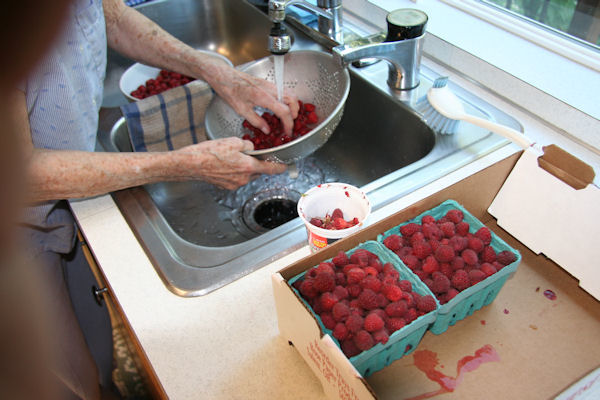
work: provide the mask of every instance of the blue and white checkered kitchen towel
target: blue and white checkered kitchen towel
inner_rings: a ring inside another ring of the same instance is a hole
[[[125,116],[130,138],[134,151],[138,152],[145,151],[170,151],[206,140],[206,134],[204,124],[205,112],[213,97],[213,92],[209,85],[202,81],[193,81],[185,85],[174,88],[154,96],[125,105],[120,108]]]

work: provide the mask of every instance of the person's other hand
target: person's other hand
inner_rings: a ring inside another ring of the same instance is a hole
[[[270,110],[281,119],[286,134],[291,135],[293,128],[293,120],[298,116],[299,106],[295,95],[285,94],[282,102],[277,101],[277,90],[274,84],[263,79],[248,74],[231,67],[223,63],[217,70],[213,69],[213,73],[205,79],[218,94],[240,115],[247,119],[251,124],[269,134],[269,126],[265,120],[255,113],[254,107],[259,106]]]
[[[180,166],[186,169],[186,173],[190,179],[200,179],[227,189],[234,189],[247,183],[261,174],[274,174],[283,173],[286,169],[286,165],[282,164],[259,160],[242,152],[254,150],[252,142],[234,137],[222,139],[205,141],[198,144],[187,146],[175,151],[175,153],[184,153],[190,156],[185,158],[185,164]]]

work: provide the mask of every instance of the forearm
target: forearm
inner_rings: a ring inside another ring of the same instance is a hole
[[[146,64],[179,72],[191,76],[209,81],[213,81],[221,75],[221,70],[226,64],[219,58],[205,56],[166,32],[154,22],[132,8],[125,6],[121,0],[104,0],[104,6],[107,29],[107,38],[109,46],[124,55],[128,57]]]
[[[93,196],[135,186],[162,181],[202,180],[229,189],[233,189],[245,184],[254,177],[264,173],[269,174],[281,173],[285,171],[285,165],[258,160],[243,153],[253,149],[252,143],[238,138],[227,138],[218,140],[206,141],[174,151],[155,153],[95,153],[76,151],[48,150],[32,149],[27,171],[29,193],[28,200],[32,203],[55,199],[67,199]]]
[[[177,158],[183,155],[175,153],[130,153],[126,154],[112,153],[94,153],[78,151],[44,150],[34,149],[29,160],[27,171],[28,181],[28,201],[32,203],[55,199],[66,199],[86,197],[102,194],[134,186],[165,180],[177,180],[186,179],[185,172],[178,166],[184,163],[177,163]]]

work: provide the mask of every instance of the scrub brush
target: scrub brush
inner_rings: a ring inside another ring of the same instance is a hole
[[[440,77],[435,80],[432,87],[427,94],[421,97],[416,104],[416,110],[421,114],[424,121],[435,131],[441,134],[448,135],[455,133],[459,122],[458,120],[447,118],[436,110],[430,103],[427,96],[433,89],[441,88],[446,86],[449,77]]]
[[[471,115],[465,112],[463,105],[456,95],[453,94],[447,86],[448,77],[440,77],[435,80],[432,87],[427,93],[426,100],[425,96],[417,102],[417,111],[421,112],[423,118],[433,130],[438,131],[444,134],[450,134],[455,133],[458,120],[462,120],[473,124],[498,134],[512,141],[524,149],[531,147],[534,143],[521,133],[504,125]]]

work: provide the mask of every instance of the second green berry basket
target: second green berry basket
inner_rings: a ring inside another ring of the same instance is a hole
[[[514,274],[522,258],[521,254],[490,230],[492,239],[490,245],[497,253],[506,250],[510,251],[515,254],[516,260],[480,282],[460,292],[452,299],[438,308],[435,321],[429,329],[433,334],[440,334],[444,332],[451,326],[485,306],[492,303],[509,277]],[[378,236],[377,241],[382,243],[385,238],[393,234],[400,235],[400,227],[410,223],[416,223],[420,224],[423,216],[430,215],[437,220],[442,217],[451,209],[457,209],[463,212],[465,222],[469,223],[470,227],[469,232],[473,233],[485,225],[471,214],[464,207],[454,200],[447,200],[438,206],[422,213],[418,216],[389,230]],[[401,262],[397,255],[383,245],[382,246],[398,260],[407,271],[411,270]],[[435,295],[427,288],[429,294]]]

